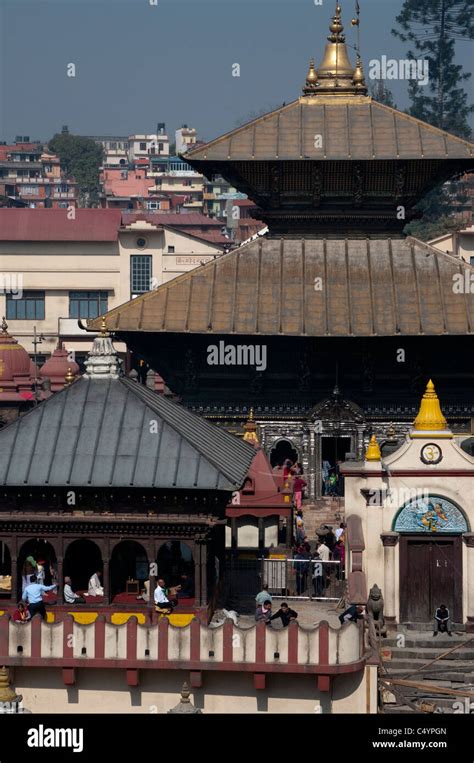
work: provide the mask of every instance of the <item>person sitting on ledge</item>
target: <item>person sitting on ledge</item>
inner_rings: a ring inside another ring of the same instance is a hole
[[[20,601],[17,606],[17,608],[13,614],[13,621],[24,624],[28,622],[31,618],[30,614],[28,610],[23,601]]]
[[[177,605],[177,601],[175,600],[171,601],[168,599],[167,590],[165,586],[165,581],[159,578],[158,583],[154,593],[155,610],[161,613],[166,614],[170,614]]]
[[[348,622],[356,622],[364,617],[364,607],[362,606],[353,604],[346,609],[339,617],[339,620],[342,626],[343,625]]]
[[[283,602],[281,605],[279,610],[269,618],[268,623],[275,619],[280,618],[282,623],[283,627],[288,627],[290,621],[297,619],[298,613],[290,608],[286,602]]]
[[[64,579],[64,585],[63,594],[65,603],[72,604],[80,604],[85,603],[85,599],[81,596],[75,593],[72,588],[71,582],[71,578],[66,576]]]

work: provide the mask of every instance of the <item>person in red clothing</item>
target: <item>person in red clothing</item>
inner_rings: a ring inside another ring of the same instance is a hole
[[[302,497],[303,489],[307,486],[307,482],[299,475],[294,477],[293,485],[294,493],[294,499],[295,505],[298,510],[301,509],[302,503]]]
[[[18,604],[17,608],[13,614],[13,621],[21,623],[27,623],[30,619],[30,614],[27,608],[21,600]]]

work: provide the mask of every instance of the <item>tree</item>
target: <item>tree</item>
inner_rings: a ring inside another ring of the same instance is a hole
[[[474,110],[474,106],[468,105],[468,95],[462,86],[472,75],[454,63],[455,51],[455,41],[474,39],[474,0],[405,0],[402,9],[396,20],[401,30],[392,29],[392,33],[403,41],[412,43],[414,51],[408,50],[409,59],[423,58],[428,61],[429,78],[427,86],[410,79],[408,87],[411,103],[407,113],[439,128],[469,140],[472,132],[468,122],[469,116]],[[463,191],[455,185],[448,194],[447,185],[441,185],[429,192],[416,207],[423,212],[423,218],[406,225],[405,232],[425,240],[462,228],[466,223],[465,219],[453,214],[453,200],[458,203],[463,201]]]
[[[429,71],[428,85],[422,85],[416,80],[410,80],[408,86],[411,103],[408,113],[424,121],[461,137],[470,138],[471,130],[468,121],[470,115],[474,110],[474,106],[468,104],[468,95],[461,84],[471,78],[471,73],[464,72],[462,66],[455,64],[455,41],[474,39],[474,0],[404,0],[402,12],[395,18],[401,29],[393,29],[392,33],[403,41],[413,43],[413,49],[408,50],[408,58],[415,59],[422,57],[428,61]]]
[[[375,81],[370,87],[370,94],[374,100],[385,105],[390,107],[396,109],[397,107],[393,99],[393,95],[391,91],[384,85],[384,80],[380,79]]]
[[[78,184],[79,198],[79,206],[86,207],[94,206],[97,202],[100,187],[99,182],[99,168],[102,164],[103,154],[102,148],[91,139],[62,132],[62,134],[56,134],[48,144],[49,150],[59,156],[62,169],[67,177],[73,176]]]

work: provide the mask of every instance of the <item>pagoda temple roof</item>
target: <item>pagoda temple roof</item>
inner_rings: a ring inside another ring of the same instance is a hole
[[[242,485],[255,455],[254,448],[185,408],[125,377],[114,379],[98,379],[82,377],[0,431],[0,484],[7,486],[64,486],[201,490],[234,491]]]
[[[333,239],[288,237],[280,238],[262,237],[182,275],[135,299],[110,311],[106,318],[108,329],[118,332],[180,332],[226,335],[365,336],[469,334],[474,333],[474,293],[458,293],[453,289],[455,275],[464,285],[472,279],[474,268],[460,259],[440,251],[414,238],[371,238]],[[97,330],[102,319],[88,320],[88,329]]]
[[[468,159],[474,156],[473,144],[363,95],[338,96],[318,94],[314,96],[304,96],[186,153],[184,157],[190,164],[199,168],[202,162],[301,160],[307,159],[321,161],[350,160]],[[315,135],[321,135],[321,141],[315,141]]]

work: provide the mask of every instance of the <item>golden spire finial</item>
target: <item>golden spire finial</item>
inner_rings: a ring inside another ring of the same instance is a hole
[[[64,387],[70,386],[74,381],[75,377],[72,371],[71,367],[68,367],[67,373],[65,377],[65,382]]]
[[[372,434],[365,456],[365,461],[381,461],[381,453],[380,448],[377,442],[376,435]]]
[[[311,64],[303,94],[308,97],[321,94],[338,96],[355,95],[363,95],[367,93],[361,64],[359,60],[355,70],[351,63],[345,41],[344,29],[341,18],[341,7],[338,2],[330,26],[330,32],[321,64],[317,69],[312,69]]]
[[[423,395],[419,411],[414,421],[413,429],[419,431],[438,431],[447,429],[447,422],[442,413],[439,400],[435,388],[434,384],[430,378],[427,385],[425,393]]]
[[[104,336],[109,336],[109,335],[105,318],[105,316],[102,316],[101,323],[101,335]]]
[[[341,15],[342,9],[338,2],[336,5],[335,14],[332,19],[330,26],[331,35],[327,38],[330,42],[337,43],[345,43],[345,37],[343,34],[343,30],[344,28],[341,19]]]
[[[317,86],[318,76],[315,67],[313,58],[311,58],[309,63],[309,67],[306,79],[305,85],[303,88],[303,95],[309,95],[314,94],[317,90]]]
[[[17,695],[10,685],[9,672],[7,668],[4,665],[0,670],[0,703],[11,703],[17,701],[21,701],[21,697]]]
[[[8,325],[6,322],[6,319],[4,315],[3,317],[1,326],[2,332],[2,333],[6,334],[7,333]]]
[[[260,444],[257,434],[257,426],[254,420],[254,410],[252,406],[249,412],[249,416],[247,421],[244,425],[244,433],[243,440],[250,443],[255,446],[259,446]]]

